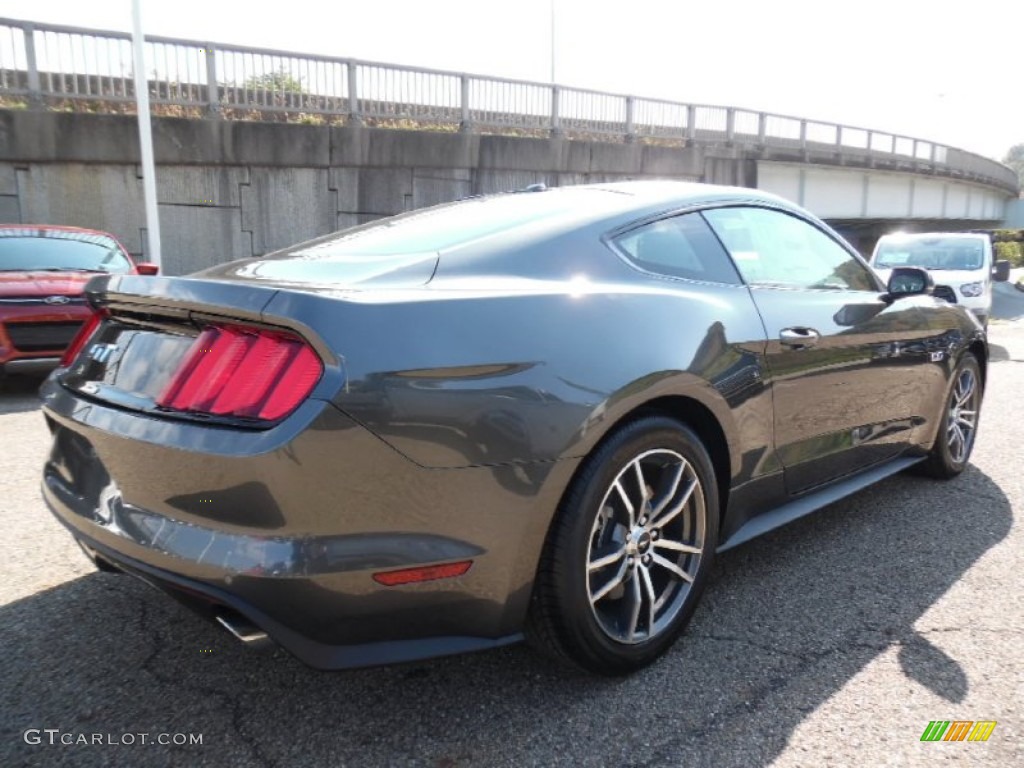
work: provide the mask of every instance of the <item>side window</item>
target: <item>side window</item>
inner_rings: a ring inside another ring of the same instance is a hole
[[[779,211],[750,207],[733,207],[708,210],[702,213],[731,254],[746,283],[809,289],[835,289],[877,291],[877,286],[867,268],[824,232],[797,217]]]
[[[731,284],[741,284],[739,276],[726,253],[706,223],[698,213],[692,213],[656,221],[625,233],[614,240],[618,246],[636,266],[646,271],[674,277]]]

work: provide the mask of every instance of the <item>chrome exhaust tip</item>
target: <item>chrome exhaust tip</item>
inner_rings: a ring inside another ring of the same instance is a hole
[[[217,622],[242,643],[250,647],[266,647],[273,644],[267,633],[237,613],[220,613],[215,616]]]

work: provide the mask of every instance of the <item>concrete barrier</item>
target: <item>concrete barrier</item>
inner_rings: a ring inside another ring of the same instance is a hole
[[[261,254],[329,232],[385,216],[474,195],[519,188],[539,182],[550,186],[653,177],[755,186],[756,167],[737,148],[693,144],[682,148],[541,138],[277,123],[154,118],[154,142],[165,273],[183,274],[226,260]],[[134,255],[145,258],[144,216],[135,118],[131,116],[0,110],[0,220],[7,222],[65,224],[91,227],[113,232]]]

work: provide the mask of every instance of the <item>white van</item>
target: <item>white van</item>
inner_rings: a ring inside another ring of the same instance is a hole
[[[991,311],[993,282],[1008,280],[1010,263],[1003,260],[994,264],[992,242],[986,233],[898,233],[882,236],[876,245],[870,263],[886,284],[893,267],[915,267],[927,269],[935,282],[934,295],[950,302],[962,304],[973,312],[982,324],[986,326]]]

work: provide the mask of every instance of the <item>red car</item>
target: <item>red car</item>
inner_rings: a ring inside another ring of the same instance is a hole
[[[156,265],[134,262],[122,246],[112,235],[100,231],[61,226],[12,224],[0,226],[0,374],[45,371],[57,366],[64,351],[90,313],[83,295],[85,285],[93,275],[114,273],[152,275],[158,272]]]

